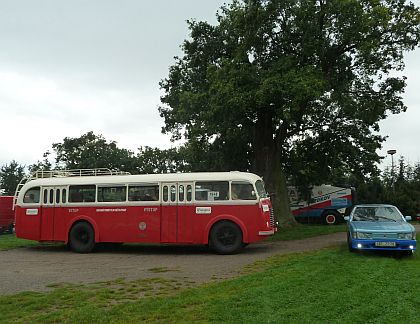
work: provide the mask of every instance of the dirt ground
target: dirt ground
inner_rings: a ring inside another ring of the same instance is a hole
[[[52,289],[47,286],[63,283],[82,284],[113,280],[121,278],[128,280],[135,280],[156,277],[181,280],[188,280],[197,284],[209,281],[234,277],[241,273],[245,266],[274,255],[309,251],[340,244],[346,244],[346,233],[336,233],[302,240],[254,244],[248,246],[238,255],[218,255],[214,254],[203,247],[167,246],[137,246],[123,245],[116,250],[104,249],[88,254],[81,254],[73,253],[63,246],[41,246],[16,249],[5,251],[0,251],[0,295],[6,295],[26,291],[45,291]]]

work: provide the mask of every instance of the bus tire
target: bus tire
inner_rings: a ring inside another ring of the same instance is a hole
[[[230,221],[220,221],[213,225],[210,234],[210,248],[219,254],[233,254],[237,253],[242,249],[243,245],[242,241],[243,237],[241,229],[234,223]]]
[[[95,246],[95,235],[94,231],[92,227],[89,223],[85,222],[78,222],[72,226],[69,236],[69,243],[70,247],[74,252],[81,253],[88,253],[92,251]]]
[[[328,210],[322,214],[322,220],[324,224],[329,225],[335,225],[339,223],[339,215],[336,211]]]

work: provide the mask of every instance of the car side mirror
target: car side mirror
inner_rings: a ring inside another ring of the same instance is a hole
[[[350,217],[348,216],[344,216],[344,220],[348,222],[350,219]]]
[[[412,219],[412,217],[410,216],[404,216],[405,220],[407,221],[411,221]]]

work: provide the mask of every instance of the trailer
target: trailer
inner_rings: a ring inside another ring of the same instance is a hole
[[[343,222],[344,215],[348,213],[354,202],[354,192],[353,188],[346,188],[329,185],[311,186],[304,195],[298,188],[292,186],[288,187],[288,191],[290,206],[293,214],[296,220],[309,222],[314,221],[320,221],[325,224],[331,225]]]
[[[0,196],[0,233],[13,233],[14,227],[14,220],[13,201],[14,197],[12,196]]]

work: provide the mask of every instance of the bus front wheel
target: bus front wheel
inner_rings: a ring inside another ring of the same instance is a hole
[[[210,248],[214,250],[220,254],[233,254],[237,253],[242,249],[243,245],[242,238],[243,238],[241,229],[237,225],[232,222],[228,221],[220,221],[213,226],[210,233]]]
[[[94,231],[92,227],[89,223],[85,222],[80,222],[75,224],[72,228],[70,232],[69,239],[69,243],[70,247],[74,252],[83,253],[88,253],[92,251],[95,245],[95,238]]]

